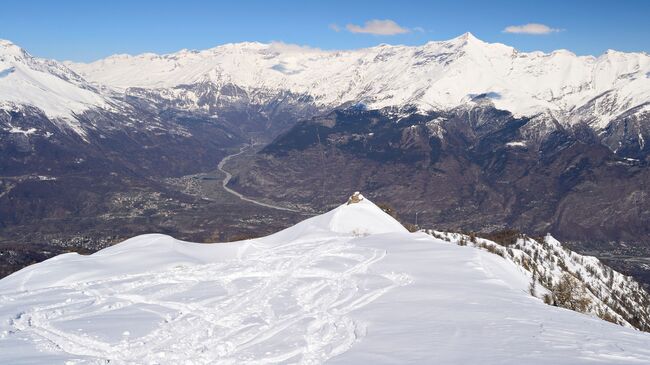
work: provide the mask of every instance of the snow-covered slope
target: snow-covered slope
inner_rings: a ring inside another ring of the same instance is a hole
[[[0,40],[0,109],[18,109],[22,105],[34,106],[44,111],[49,118],[64,119],[70,121],[75,119],[75,115],[91,108],[110,108],[109,100],[103,96],[93,87],[79,76],[62,64],[55,61],[35,58],[16,45],[6,40]]]
[[[267,237],[227,244],[205,245],[178,241],[163,235],[142,235],[89,256],[68,254],[28,267],[0,281],[0,363],[42,364],[46,363],[185,364],[354,363],[525,364],[650,363],[650,335],[567,310],[549,306],[528,293],[530,276],[512,262],[473,247],[460,247],[422,233],[410,233],[368,200],[360,200]]]
[[[500,256],[521,268],[531,278],[529,288],[530,293],[552,304],[562,306],[600,317],[620,325],[650,331],[650,295],[633,279],[618,272],[603,264],[595,257],[581,255],[562,246],[560,242],[548,235],[539,241],[521,234],[511,237],[510,242],[500,244],[483,238],[456,233],[442,232],[431,230],[427,232],[435,237],[463,246],[470,246],[486,250]],[[562,295],[563,285],[571,284],[574,288],[571,298],[557,298],[558,294]]]
[[[284,90],[312,97],[317,105],[331,107],[347,103],[362,103],[374,109],[392,106],[415,105],[424,110],[452,108],[482,99],[489,99],[497,107],[521,116],[545,112],[564,123],[586,122],[599,130],[615,117],[650,100],[650,56],[644,53],[626,53],[610,51],[598,57],[589,56],[581,57],[563,49],[549,54],[540,52],[524,53],[506,45],[485,43],[468,33],[449,41],[432,42],[416,47],[382,45],[365,49],[346,51],[330,51],[280,44],[242,43],[225,45],[202,51],[182,51],[168,55],[144,54],[136,56],[116,55],[89,64],[67,63],[70,67],[90,80],[120,89],[132,87],[167,90],[180,86],[207,82],[218,85],[234,84],[251,94],[263,90],[266,96]],[[169,97],[180,97],[181,90],[167,93]]]

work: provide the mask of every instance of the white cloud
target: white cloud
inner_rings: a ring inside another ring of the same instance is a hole
[[[332,30],[336,32],[340,32],[341,31],[341,27],[337,24],[333,23],[331,25],[330,23],[328,27]]]
[[[365,22],[363,26],[352,24],[345,25],[347,30],[353,33],[360,33],[378,35],[392,35],[408,33],[412,30],[402,27],[395,22],[391,20],[383,20],[373,19]]]
[[[319,48],[302,45],[290,44],[279,41],[272,41],[270,44],[269,50],[274,52],[281,53],[295,53],[316,52],[323,52],[323,50]]]
[[[529,23],[522,25],[514,25],[506,27],[503,31],[505,33],[520,34],[543,35],[554,33],[562,31],[561,29],[553,28],[543,24],[535,23]]]

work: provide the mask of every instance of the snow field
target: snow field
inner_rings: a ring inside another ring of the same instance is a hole
[[[472,247],[460,247],[422,233],[411,233],[365,198],[358,203],[340,207],[268,237],[226,244],[204,245],[178,241],[163,235],[142,235],[89,256],[68,254],[31,266],[0,280],[0,363],[17,364],[63,363],[68,364],[183,364],[281,364],[359,363],[519,364],[650,363],[650,335],[559,308],[547,306],[527,293],[529,277],[510,261]]]

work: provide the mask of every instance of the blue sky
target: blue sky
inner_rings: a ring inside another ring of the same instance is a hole
[[[469,31],[484,41],[504,43],[525,51],[538,50],[547,51],[564,48],[579,54],[600,54],[609,49],[650,52],[650,0],[630,0],[498,1],[350,1],[193,1],[119,1],[46,1],[12,0],[0,5],[0,38],[8,39],[25,48],[34,55],[62,60],[90,61],[117,53],[137,54],[145,52],[168,53],[184,48],[203,49],[230,42],[251,41],[269,42],[278,41],[329,49],[346,49],[372,46],[380,43],[418,45],[428,41],[449,39]],[[544,34],[526,34],[531,31]]]

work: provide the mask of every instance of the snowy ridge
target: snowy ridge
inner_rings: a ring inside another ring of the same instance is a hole
[[[63,124],[72,128],[79,133],[83,135],[83,130],[76,121],[76,115],[92,108],[111,109],[111,101],[104,96],[100,95],[98,91],[77,74],[59,62],[36,58],[11,42],[4,40],[0,40],[0,110],[20,110],[22,105],[29,105],[41,109],[49,118],[63,120]]]
[[[506,45],[486,43],[467,33],[447,41],[432,42],[416,47],[382,45],[371,48],[347,51],[329,51],[283,44],[242,43],[225,45],[202,51],[183,50],[172,54],[115,55],[89,64],[67,63],[69,67],[90,80],[122,90],[135,87],[168,91],[186,85],[208,83],[220,86],[232,84],[251,94],[269,97],[283,91],[309,96],[318,106],[333,107],[348,103],[361,103],[372,109],[408,105],[413,105],[423,110],[446,109],[487,99],[498,108],[510,111],[517,115],[534,115],[540,113],[551,113],[554,118],[567,124],[585,122],[601,130],[615,117],[650,100],[650,56],[644,53],[626,53],[610,51],[598,57],[578,56],[564,49],[547,54],[540,52],[524,53]],[[188,92],[178,88],[176,92],[164,91],[169,96]],[[198,97],[185,95],[188,100]]]
[[[625,326],[650,332],[650,295],[633,279],[618,272],[603,264],[596,257],[580,255],[562,246],[560,242],[548,235],[539,241],[523,235],[507,246],[482,238],[457,233],[441,232],[432,230],[427,232],[433,236],[459,245],[481,248],[503,257],[517,265],[530,279],[529,292],[551,304],[563,306],[553,296],[563,278],[567,275],[577,280],[576,293],[585,298],[585,308],[570,308]]]
[[[31,266],[0,280],[0,363],[133,364],[203,364],[344,363],[495,363],[529,364],[638,363],[650,361],[649,335],[567,310],[549,306],[528,294],[529,277],[510,261],[474,248],[456,246],[422,233],[410,233],[371,202],[363,198],[268,237],[225,244],[205,245],[179,241],[164,235],[139,236],[89,256],[66,254]]]

